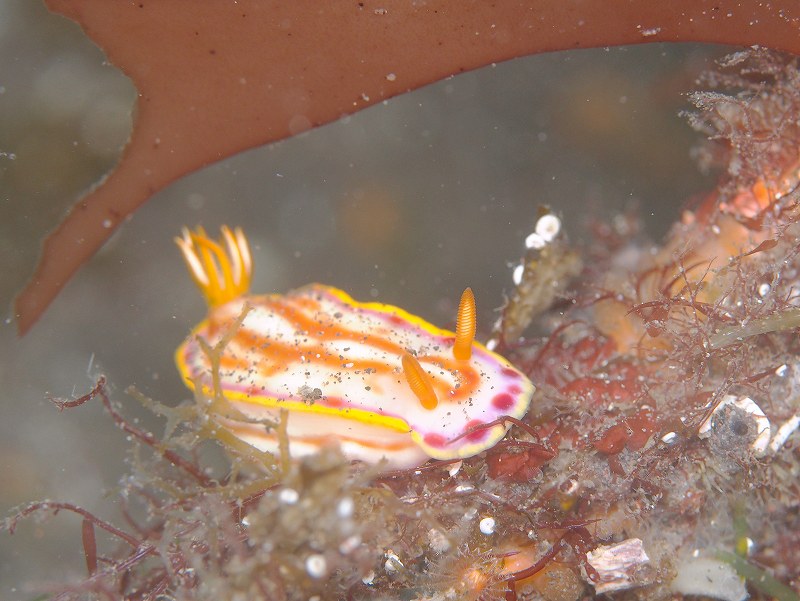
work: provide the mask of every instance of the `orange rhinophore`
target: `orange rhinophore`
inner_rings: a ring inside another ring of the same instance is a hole
[[[468,287],[463,292],[459,303],[456,324],[456,336],[453,348],[453,355],[458,360],[469,360],[472,353],[472,345],[475,337],[476,329],[476,307],[473,291]]]
[[[438,405],[438,399],[429,378],[415,357],[408,353],[403,353],[401,360],[403,371],[409,386],[414,394],[419,400],[420,404],[427,410],[434,410]]]

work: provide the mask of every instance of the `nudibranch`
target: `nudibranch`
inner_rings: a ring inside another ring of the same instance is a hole
[[[252,264],[248,243],[241,230],[222,227],[222,241],[212,241],[201,228],[176,239],[193,278],[208,302],[210,312],[176,351],[176,361],[186,385],[210,396],[216,388],[239,414],[237,418],[214,416],[222,425],[249,444],[263,451],[278,452],[278,434],[266,424],[274,424],[283,408],[287,411],[287,435],[291,457],[310,455],[336,443],[346,457],[372,463],[385,460],[386,469],[412,468],[431,458],[444,459],[467,458],[489,448],[503,438],[509,426],[503,417],[521,418],[527,411],[535,386],[504,358],[475,342],[475,302],[470,288],[462,295],[455,332],[440,329],[398,307],[374,302],[357,302],[340,289],[313,283],[284,295],[248,295]],[[201,338],[212,347],[225,338],[217,374],[212,374],[212,364]]]

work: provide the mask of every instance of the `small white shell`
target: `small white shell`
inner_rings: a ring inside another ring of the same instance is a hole
[[[587,561],[597,572],[599,580],[593,584],[598,595],[614,591],[627,589],[637,585],[636,575],[640,567],[649,562],[649,558],[644,549],[642,540],[638,538],[631,538],[616,544],[599,546],[586,554]]]
[[[754,400],[746,396],[726,395],[713,411],[700,426],[697,436],[703,439],[710,437],[712,433],[715,416],[725,407],[729,405],[739,409],[752,417],[756,426],[756,437],[751,446],[754,455],[759,458],[765,456],[771,436],[771,425],[764,412]]]
[[[480,531],[485,535],[489,535],[494,534],[496,525],[496,520],[492,517],[484,517],[479,524]]]

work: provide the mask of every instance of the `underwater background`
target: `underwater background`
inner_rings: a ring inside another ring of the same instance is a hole
[[[313,281],[339,286],[358,299],[387,301],[449,328],[461,289],[472,286],[478,301],[479,334],[487,332],[511,284],[511,267],[522,255],[540,205],[550,205],[574,240],[581,240],[592,220],[610,220],[621,211],[638,210],[656,240],[677,217],[682,205],[714,184],[700,173],[689,152],[699,137],[679,115],[699,73],[730,49],[706,46],[656,45],[555,53],[517,60],[451,78],[292,139],[244,153],[183,178],[150,200],[74,278],[26,338],[17,339],[11,308],[12,298],[32,272],[42,239],[80,194],[111,168],[127,138],[135,92],[126,78],[109,65],[74,23],[48,13],[40,3],[27,0],[0,0],[0,303],[4,310],[0,341],[0,508],[5,516],[27,501],[46,498],[75,502],[102,517],[115,519],[113,491],[125,469],[126,438],[101,411],[88,406],[61,414],[47,398],[83,395],[103,372],[119,400],[128,401],[122,391],[129,385],[169,405],[189,397],[173,365],[173,351],[206,311],[172,241],[182,226],[244,225],[253,245],[255,264],[254,292],[282,292]],[[13,536],[0,533],[0,598],[34,598],[25,583],[58,582],[85,571],[78,518],[63,515],[44,523],[24,522]],[[131,400],[124,409],[158,433],[162,426]]]

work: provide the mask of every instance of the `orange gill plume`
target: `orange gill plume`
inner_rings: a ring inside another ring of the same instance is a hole
[[[175,242],[179,247],[193,280],[203,294],[210,307],[217,307],[242,296],[248,292],[252,273],[252,261],[248,243],[241,228],[237,227],[233,230],[223,224],[221,228],[222,238],[219,242],[212,241],[200,225],[193,233],[187,228],[183,228],[182,237],[176,237]]]

